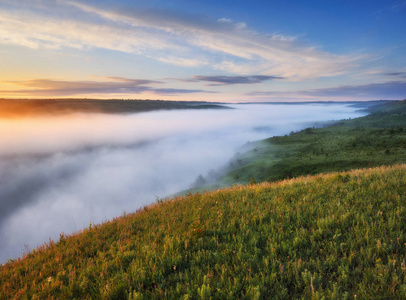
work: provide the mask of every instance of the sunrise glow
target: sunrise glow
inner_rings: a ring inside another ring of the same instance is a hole
[[[224,101],[294,101],[403,99],[406,94],[406,35],[406,1],[289,1],[231,1],[124,1],[26,0],[16,1],[0,0],[0,98],[54,98],[149,99]]]

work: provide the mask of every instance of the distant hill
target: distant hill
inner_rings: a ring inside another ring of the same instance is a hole
[[[101,113],[132,113],[159,110],[188,109],[228,109],[230,108],[217,103],[204,102],[184,101],[143,100],[108,100],[86,99],[18,99],[13,100],[0,99],[0,117],[18,117],[32,115],[41,115],[60,114],[76,112],[83,112],[90,113],[94,112]]]
[[[402,101],[382,101],[371,103],[365,108],[363,103],[360,107],[369,112],[367,116],[354,119],[328,122],[318,124],[314,127],[291,133],[285,136],[277,136],[244,145],[228,164],[211,174],[199,177],[195,184],[196,188],[189,191],[199,191],[215,189],[236,184],[246,184],[250,182],[274,181],[306,175],[312,175],[329,172],[344,171],[360,168],[406,163],[406,100]]]
[[[160,202],[101,225],[91,225],[78,234],[67,236],[61,234],[59,241],[52,241],[22,258],[0,267],[0,299],[141,299],[148,298],[161,299],[262,299],[321,298],[398,299],[406,297],[406,264],[405,260],[406,230],[406,165],[392,166],[313,176],[256,185],[238,186],[210,193],[196,194]]]

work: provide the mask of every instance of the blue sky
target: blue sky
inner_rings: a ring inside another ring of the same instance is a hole
[[[331,0],[317,1],[217,1],[171,0],[167,1],[59,0],[0,0],[0,98],[63,98],[67,97],[225,101],[231,102],[248,101],[308,101],[406,99],[406,0],[366,1]]]

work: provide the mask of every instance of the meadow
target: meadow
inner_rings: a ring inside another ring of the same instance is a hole
[[[69,236],[61,235],[59,241],[52,241],[22,258],[2,266],[0,270],[0,292],[3,299],[163,299],[255,299],[322,298],[341,299],[406,298],[406,231],[406,165],[395,166],[313,176],[256,185],[238,186],[210,193],[196,194],[160,202],[101,225],[90,225],[80,233]]]

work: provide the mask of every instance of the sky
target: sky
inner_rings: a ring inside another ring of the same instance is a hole
[[[71,98],[188,100],[234,102],[311,101],[327,101],[401,99],[406,98],[406,0],[308,0],[273,1],[245,0],[222,1],[174,0],[161,1],[115,0],[0,0],[0,98]]]

